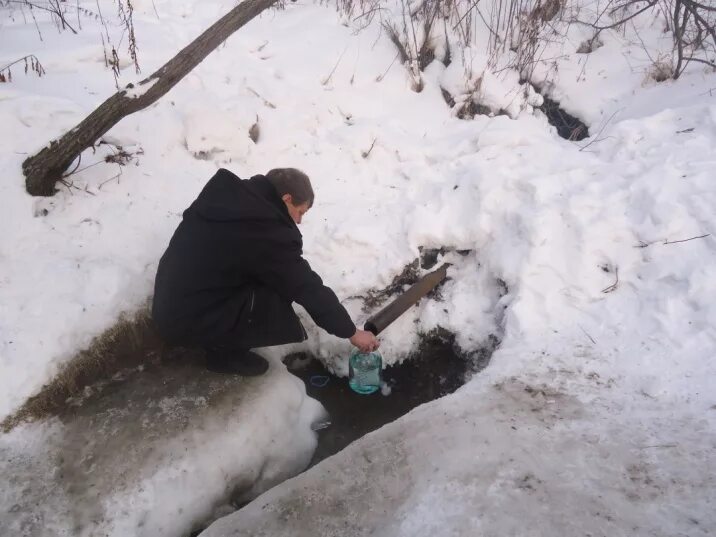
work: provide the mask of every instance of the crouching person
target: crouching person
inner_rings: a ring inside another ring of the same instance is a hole
[[[267,361],[249,349],[304,341],[307,335],[292,307],[293,301],[303,306],[318,326],[336,336],[347,339],[364,352],[374,350],[380,345],[372,333],[358,329],[332,290],[326,286],[302,256],[302,236],[297,226],[314,203],[314,193],[309,178],[299,170],[288,168],[275,170],[243,180],[222,168],[211,178],[197,198],[183,214],[183,218],[160,261],[156,278],[152,315],[159,332],[168,342],[184,346],[201,347],[207,351],[207,368],[216,372],[250,376],[263,374],[268,368]]]

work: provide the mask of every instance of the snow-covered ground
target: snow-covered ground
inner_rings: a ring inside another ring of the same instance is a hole
[[[185,535],[232,511],[230,501],[246,501],[291,476],[309,463],[317,443],[310,425],[325,416],[319,402],[306,397],[302,382],[287,371],[276,354],[269,356],[272,366],[265,376],[249,379],[211,374],[186,363],[173,363],[130,373],[124,380],[115,382],[61,416],[38,425],[21,425],[1,438],[0,453],[2,524],[1,535],[6,536]]]
[[[5,216],[0,251],[0,419],[10,414],[123,312],[137,311],[150,295],[157,262],[183,211],[218,166],[246,176],[280,166],[300,167],[312,177],[318,200],[303,224],[306,257],[361,322],[361,296],[369,289],[384,286],[418,255],[418,246],[472,250],[466,258],[454,255],[442,302],[426,301],[381,335],[387,361],[400,360],[418,342],[418,333],[440,326],[456,332],[458,344],[469,351],[495,333],[504,339],[489,368],[452,396],[424,406],[215,525],[209,534],[280,534],[275,525],[289,517],[307,534],[332,534],[333,523],[348,523],[351,533],[402,534],[618,534],[697,535],[715,531],[716,485],[711,474],[716,446],[716,186],[716,75],[695,64],[676,82],[655,83],[649,76],[654,58],[669,48],[658,25],[649,19],[620,33],[602,33],[603,46],[588,54],[574,54],[589,33],[574,25],[544,58],[559,58],[537,67],[534,75],[567,110],[588,122],[593,137],[577,144],[561,139],[536,107],[540,97],[522,87],[513,71],[484,72],[489,60],[479,44],[454,54],[449,68],[435,61],[423,72],[424,91],[413,92],[407,70],[394,60],[396,50],[377,23],[358,33],[331,8],[300,1],[265,14],[239,31],[157,104],[122,121],[105,139],[136,155],[126,167],[102,162],[109,145],[85,154],[70,188],[49,199],[30,198],[24,191],[21,160],[76,123],[115,90],[113,78],[104,65],[99,23],[87,18],[79,35],[60,33],[41,19],[42,42],[33,26],[3,18],[0,39],[1,62],[35,52],[48,74],[41,78],[14,72],[13,83],[0,85],[2,132],[0,211]],[[233,5],[232,1],[136,1],[135,17],[142,70],[147,75]],[[479,77],[483,102],[510,114],[464,121],[452,115],[441,95],[441,85],[460,100],[473,89]],[[344,372],[348,345],[307,324],[312,337],[307,345],[338,372]],[[261,135],[255,144],[247,134],[257,117]],[[120,85],[137,78],[127,64]],[[22,447],[17,433],[0,441]],[[499,279],[507,283],[508,295],[501,296]]]

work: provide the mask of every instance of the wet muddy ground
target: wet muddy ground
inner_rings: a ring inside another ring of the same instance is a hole
[[[383,380],[390,388],[390,395],[384,395],[379,391],[369,395],[357,394],[350,389],[347,378],[336,377],[330,374],[318,360],[302,354],[290,355],[284,360],[290,371],[304,381],[308,395],[320,401],[330,415],[330,425],[318,431],[318,446],[309,467],[336,453],[358,438],[400,417],[419,405],[451,393],[464,384],[467,375],[485,366],[489,355],[480,360],[480,356],[467,357],[458,355],[453,349],[451,338],[424,339],[418,354],[398,365],[390,366],[383,370]],[[328,381],[320,388],[315,381],[324,381],[326,376]]]

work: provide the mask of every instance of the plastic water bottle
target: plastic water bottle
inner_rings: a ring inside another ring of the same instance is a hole
[[[381,385],[382,355],[378,352],[363,353],[355,349],[349,360],[349,386],[356,392],[360,394],[370,394],[380,389]]]

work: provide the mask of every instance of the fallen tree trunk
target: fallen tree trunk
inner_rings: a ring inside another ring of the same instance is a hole
[[[236,31],[278,0],[246,0],[233,9],[204,32],[158,70],[135,86],[131,84],[111,96],[75,127],[58,139],[51,142],[36,154],[27,158],[21,166],[26,179],[26,188],[28,193],[35,196],[51,196],[56,192],[55,185],[76,158],[123,118],[146,107],[155,102],[172,88],[217,47]]]

